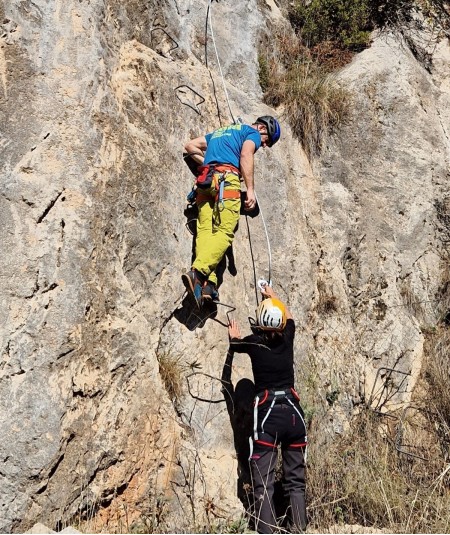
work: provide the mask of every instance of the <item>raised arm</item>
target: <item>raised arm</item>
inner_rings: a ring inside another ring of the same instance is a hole
[[[200,165],[202,165],[204,161],[204,152],[206,151],[207,145],[206,139],[203,135],[187,142],[184,147],[184,151],[189,154],[194,161]]]
[[[261,290],[262,295],[265,297],[278,299],[281,301],[271,286],[266,285],[263,290]],[[293,317],[290,311],[287,306],[283,300],[284,307],[285,305],[286,314],[286,318],[289,319],[293,319]]]
[[[236,320],[232,319],[231,319],[228,327],[228,331],[230,339],[241,339],[241,334],[239,326]]]

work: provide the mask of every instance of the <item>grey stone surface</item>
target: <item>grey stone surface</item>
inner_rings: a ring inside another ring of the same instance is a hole
[[[236,495],[236,466],[231,429],[224,405],[201,401],[222,399],[219,379],[227,349],[226,310],[220,307],[216,322],[199,323],[183,309],[180,272],[189,268],[192,244],[183,213],[192,178],[181,160],[184,141],[216,127],[221,122],[230,118],[212,44],[208,39],[208,57],[216,89],[217,103],[203,53],[207,1],[180,0],[175,3],[107,0],[29,2],[6,0],[0,10],[3,31],[0,43],[0,222],[3,230],[0,263],[0,427],[1,488],[0,532],[27,530],[39,519],[52,528],[92,518],[100,510],[98,530],[113,524],[126,505],[131,517],[163,497],[173,507],[194,502],[202,513],[206,497],[233,515],[241,511]],[[283,140],[270,151],[259,151],[256,157],[256,188],[271,243],[273,283],[298,319],[296,363],[299,390],[314,380],[315,401],[327,406],[330,433],[343,433],[356,406],[371,397],[376,405],[384,368],[395,367],[398,390],[391,403],[408,402],[422,361],[422,326],[436,321],[430,302],[438,295],[442,268],[435,202],[448,196],[450,98],[448,41],[433,50],[436,60],[431,73],[425,70],[398,38],[381,35],[341,73],[342,82],[354,92],[354,113],[350,123],[329,140],[322,158],[311,166],[283,118]],[[281,114],[262,105],[257,73],[257,46],[262,34],[283,21],[275,2],[213,3],[212,21],[232,110],[247,121],[266,113]],[[237,307],[234,315],[244,327],[256,304],[247,226],[243,218],[233,247],[237,273],[225,272],[220,299]],[[248,221],[257,277],[268,277],[269,259],[262,218]],[[171,400],[160,373],[160,360],[175,360],[183,391],[180,399]],[[232,380],[251,375],[246,357],[236,356]],[[187,85],[205,98],[197,113],[186,104],[198,102],[188,88],[176,94],[175,87]]]
[[[46,526],[40,523],[36,523],[36,524],[32,526],[33,527],[24,533],[33,534],[49,534],[56,533],[56,531],[52,530]]]

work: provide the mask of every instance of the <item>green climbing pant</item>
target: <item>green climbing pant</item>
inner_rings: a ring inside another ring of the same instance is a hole
[[[202,189],[200,194],[197,198],[198,206],[197,232],[195,248],[195,260],[192,267],[207,276],[208,280],[217,285],[217,277],[215,270],[234,238],[234,234],[240,215],[241,199],[225,198],[221,201],[216,199],[218,192],[214,184],[220,180],[222,173],[214,173],[213,185],[207,189]],[[225,176],[224,192],[235,191],[240,191],[240,180],[237,174],[227,172]]]

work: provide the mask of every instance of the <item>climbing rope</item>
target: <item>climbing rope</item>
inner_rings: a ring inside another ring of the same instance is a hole
[[[271,267],[272,261],[272,257],[270,241],[268,233],[267,227],[259,201],[255,192],[255,196],[258,204],[259,210],[259,214],[262,220],[266,238],[267,243],[268,259],[268,280],[262,279],[257,281],[255,261],[253,251],[250,227],[248,220],[248,216],[246,214],[246,221],[247,229],[250,251],[253,273],[255,292],[256,300],[256,304],[258,307],[259,303],[258,288],[262,289],[261,283],[266,283],[270,286],[272,286]]]
[[[252,264],[254,281],[255,293],[257,306],[259,305],[258,298],[257,283],[256,270],[254,257],[251,237],[250,228],[248,221],[248,216],[246,215],[245,217],[246,221],[248,236],[250,251]]]
[[[236,122],[233,114],[231,108],[227,90],[223,73],[215,40],[212,22],[211,12],[212,12],[211,8],[212,0],[209,0],[208,3],[206,19],[205,30],[205,64],[208,69],[213,85],[213,90],[216,101],[218,111],[219,119],[219,123],[221,124],[220,116],[220,112],[215,89],[215,86],[211,71],[208,64],[208,55],[207,51],[208,33],[208,23],[210,30],[213,44],[220,73],[223,87],[228,107],[233,124]]]
[[[229,112],[233,123],[237,123],[232,111],[219,56],[216,44],[212,21],[212,0],[208,0],[207,11],[205,25],[205,64],[209,72],[213,86],[213,92],[216,102],[218,113],[219,122],[221,126],[221,116],[216,91],[215,85],[211,70],[208,63],[208,30],[209,28],[212,40],[225,96]],[[259,207],[260,215],[262,219],[267,244],[268,258],[269,263],[268,268],[268,281],[261,280],[260,282],[267,282],[271,287],[272,283],[272,278],[271,274],[272,268],[272,257],[271,246],[266,223],[257,197],[255,192],[255,197]],[[246,215],[246,220],[250,247],[255,286],[256,304],[259,305],[258,286],[262,287],[258,284],[256,276],[256,270],[251,241],[250,228],[248,222],[248,218]]]
[[[272,286],[272,280],[271,271],[272,259],[271,246],[269,237],[267,227],[263,213],[255,191],[255,197],[259,207],[260,215],[262,220],[266,238],[267,243],[268,257],[268,278],[267,283],[268,281],[269,286]]]

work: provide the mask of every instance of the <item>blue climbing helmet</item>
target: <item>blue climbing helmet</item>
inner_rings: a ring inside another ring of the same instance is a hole
[[[280,139],[281,131],[280,125],[278,121],[274,117],[266,115],[261,117],[257,118],[256,123],[262,124],[262,125],[266,126],[269,139],[270,146],[272,146]]]

